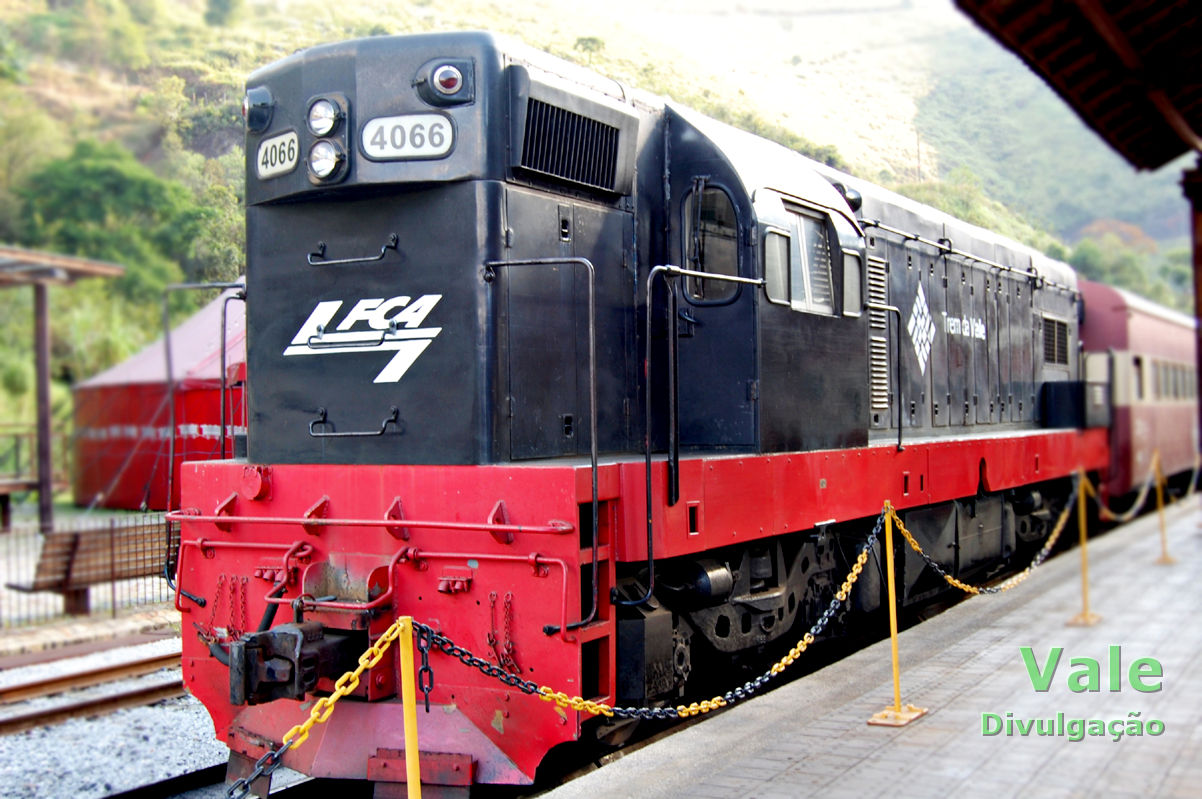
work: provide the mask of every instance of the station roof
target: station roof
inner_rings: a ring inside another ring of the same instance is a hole
[[[1202,150],[1202,28],[1198,4],[1189,0],[956,0],[957,6],[998,41],[1019,56],[1057,92],[1077,114],[1135,168],[1153,170],[1185,153]]]
[[[53,253],[26,249],[7,245],[0,245],[0,287],[36,284],[69,284],[78,279],[89,277],[119,277],[124,274],[124,268],[115,264]]]

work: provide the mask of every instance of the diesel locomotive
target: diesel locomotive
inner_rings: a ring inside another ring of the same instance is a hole
[[[593,701],[632,707],[675,706],[811,626],[827,607],[887,499],[946,572],[966,580],[987,576],[1041,543],[1078,470],[1109,476],[1113,341],[1100,343],[1092,372],[1081,357],[1084,299],[1074,271],[1040,253],[818,164],[782,147],[489,33],[372,37],[303,50],[251,75],[246,92],[247,355],[245,456],[184,466],[176,601],[183,618],[185,683],[210,712],[237,775],[273,748],[398,616],[410,615],[497,670]],[[432,795],[465,795],[475,783],[527,784],[555,746],[587,737],[620,739],[624,725],[532,697],[433,648],[418,723],[422,772]],[[394,795],[404,778],[399,663],[394,648],[283,763],[308,775],[373,780],[378,796]],[[884,578],[871,564],[827,633],[837,634],[883,604]],[[903,605],[928,601],[945,583],[910,552],[896,578]]]

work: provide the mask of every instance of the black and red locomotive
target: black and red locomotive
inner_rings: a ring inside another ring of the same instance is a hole
[[[1108,376],[1087,385],[1080,362],[1082,295],[1072,270],[1036,252],[816,164],[781,147],[486,33],[373,38],[307,49],[253,74],[247,86],[247,457],[189,464],[182,478],[182,544],[177,565],[186,679],[242,767],[265,754],[398,615],[410,615],[507,672],[582,698],[626,706],[672,706],[812,624],[829,602],[887,499],[930,553],[959,578],[982,577],[1042,540],[1079,467],[1099,476],[1110,471]],[[418,726],[425,779],[466,792],[472,783],[527,783],[556,744],[622,732],[609,721],[539,701],[435,651],[428,657],[437,677]],[[398,662],[391,653],[284,764],[313,775],[374,780],[385,795],[404,772]],[[926,601],[943,582],[912,556],[898,577],[904,604]],[[880,607],[884,580],[870,567],[853,594],[854,611]]]

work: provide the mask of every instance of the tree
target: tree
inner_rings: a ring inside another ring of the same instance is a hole
[[[57,124],[36,102],[32,101],[18,87],[0,85],[0,108],[5,109],[0,115],[0,242],[10,242],[19,239],[22,200],[19,191],[30,175],[50,161],[67,153],[69,148],[62,125]],[[29,142],[36,142],[37,146],[31,147]]]
[[[119,293],[138,302],[157,302],[165,285],[183,277],[179,263],[190,255],[204,215],[189,191],[177,183],[161,179],[118,145],[81,141],[68,157],[52,161],[29,178],[22,194],[24,201],[22,217],[25,244],[123,264],[127,274],[112,284]]]
[[[597,53],[603,50],[605,45],[603,39],[594,36],[578,37],[574,45],[574,49],[579,50],[587,54],[588,58],[588,63],[591,67],[593,54]]]

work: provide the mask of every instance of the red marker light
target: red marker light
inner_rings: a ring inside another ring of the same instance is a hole
[[[435,89],[440,93],[448,96],[456,94],[463,86],[463,76],[459,69],[450,65],[443,65],[434,70],[432,80]]]

